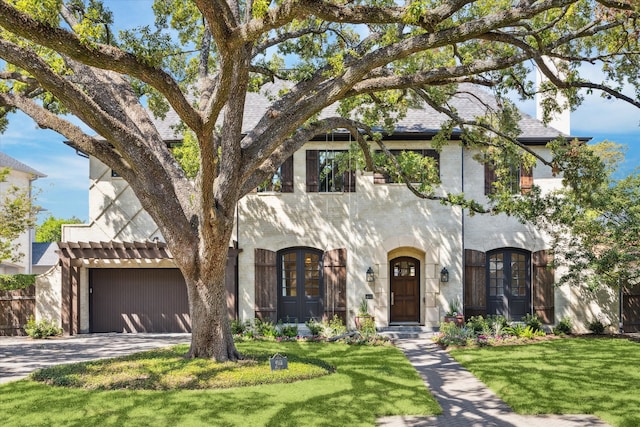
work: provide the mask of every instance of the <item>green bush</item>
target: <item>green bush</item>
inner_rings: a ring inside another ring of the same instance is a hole
[[[313,319],[312,319],[307,322],[305,322],[305,324],[309,330],[311,335],[313,336],[317,336],[321,335],[321,334],[324,329],[324,327],[323,323]]]
[[[261,320],[256,318],[254,322],[253,328],[255,332],[255,335],[264,337],[273,338],[280,336],[280,332],[274,323],[270,321],[266,320]]]
[[[298,336],[298,325],[296,324],[283,324],[281,322],[278,326],[279,331],[281,336],[282,336],[290,338],[294,338]]]
[[[232,334],[237,335],[242,335],[246,333],[250,326],[250,323],[246,321],[245,322],[241,321],[238,319],[233,319],[231,322],[230,326],[231,328]]]
[[[586,326],[592,333],[597,334],[603,334],[606,326],[599,319],[595,319],[593,320],[588,322]]]
[[[553,333],[556,335],[571,334],[573,328],[571,320],[569,317],[565,317],[560,320],[560,322],[553,329]]]
[[[36,275],[32,274],[22,274],[8,275],[2,274],[0,277],[0,290],[12,290],[23,289],[35,284]]]
[[[440,331],[436,339],[437,343],[444,346],[456,345],[461,346],[465,346],[474,342],[477,337],[472,328],[458,326],[452,322],[442,322],[440,325]]]
[[[526,327],[522,324],[519,323],[503,328],[503,332],[509,335],[511,335],[517,337],[522,337],[525,332]]]
[[[61,335],[63,330],[51,321],[44,319],[40,321],[36,322],[33,316],[30,317],[25,328],[25,332],[32,338],[40,339],[55,336]]]
[[[473,330],[477,334],[485,334],[487,335],[491,333],[491,329],[487,320],[482,316],[473,316],[468,319],[466,323],[467,327]]]
[[[494,330],[500,330],[508,326],[508,322],[506,318],[504,316],[500,315],[490,315],[487,317],[487,321],[490,329]]]
[[[538,316],[537,314],[527,314],[523,319],[524,323],[528,326],[535,332],[535,331],[539,331],[543,329],[543,325],[541,320]]]
[[[348,331],[342,320],[338,315],[334,315],[332,319],[328,320],[326,323],[323,321],[324,326],[323,331],[321,335],[326,338],[330,338],[344,334]]]
[[[359,332],[365,338],[371,338],[376,336],[377,334],[375,323],[373,317],[367,317],[363,318]]]

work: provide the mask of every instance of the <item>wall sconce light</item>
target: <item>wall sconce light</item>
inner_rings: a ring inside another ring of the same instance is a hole
[[[370,283],[375,281],[375,275],[373,270],[372,267],[368,267],[367,271],[366,272],[366,281]]]
[[[440,273],[440,281],[443,282],[448,282],[449,280],[449,273],[445,266],[443,267]]]

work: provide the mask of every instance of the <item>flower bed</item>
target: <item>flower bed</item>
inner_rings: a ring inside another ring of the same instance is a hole
[[[440,332],[434,337],[434,341],[444,348],[455,346],[491,346],[523,343],[543,339],[548,336],[541,328],[541,323],[535,315],[526,317],[523,323],[510,323],[502,316],[490,316],[486,318],[479,316],[474,316],[462,325],[450,322],[443,322],[440,326]]]

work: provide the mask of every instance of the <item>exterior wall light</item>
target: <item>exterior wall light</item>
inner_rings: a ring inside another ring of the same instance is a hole
[[[445,266],[443,267],[440,273],[440,281],[443,282],[448,282],[449,280],[449,273]]]
[[[373,270],[372,267],[368,267],[367,271],[366,272],[366,281],[370,283],[375,281],[375,275]]]

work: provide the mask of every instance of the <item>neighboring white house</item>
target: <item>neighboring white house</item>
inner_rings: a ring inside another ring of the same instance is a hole
[[[357,170],[337,174],[335,155],[349,147],[348,133],[336,132],[312,139],[281,166],[272,186],[243,197],[237,205],[237,228],[232,240],[227,273],[228,304],[230,315],[246,320],[256,317],[287,322],[340,315],[351,327],[361,301],[365,299],[378,327],[409,325],[437,326],[452,301],[459,301],[467,317],[473,315],[502,314],[515,320],[534,312],[550,325],[569,315],[577,326],[596,315],[608,316],[612,323],[617,323],[617,303],[573,289],[553,287],[557,273],[547,268],[551,256],[549,238],[539,231],[505,216],[470,215],[462,209],[415,197],[404,185],[390,182],[387,177]],[[63,241],[60,245],[61,264],[38,281],[38,298],[48,304],[38,304],[39,317],[60,318],[66,333],[121,331],[182,331],[190,329],[183,279],[174,266],[157,226],[141,206],[128,184],[95,158],[90,159],[89,224],[63,226]],[[492,180],[492,172],[474,158],[476,152],[459,143],[459,132],[438,154],[430,144],[445,118],[431,109],[411,110],[384,143],[392,150],[412,150],[438,160],[443,192],[464,192],[467,197],[483,200]],[[551,156],[546,144],[562,133],[523,113],[520,140],[545,158]],[[537,166],[532,171],[518,170],[520,192],[536,184],[546,191],[562,184],[547,166]],[[473,94],[456,96],[454,103],[460,115],[470,118],[484,113],[477,97],[491,104],[492,97],[478,88],[468,87]],[[249,130],[269,105],[266,96],[248,94],[245,128]],[[177,117],[170,113],[160,126],[167,141],[177,140],[171,128]]]
[[[4,199],[7,191],[14,186],[26,191],[31,196],[33,180],[47,176],[42,173],[4,153],[0,152],[0,170],[7,168],[10,170],[5,182],[0,182],[0,198]],[[14,240],[13,244],[14,252],[24,254],[17,262],[6,260],[0,262],[0,274],[24,274],[31,273],[32,255],[33,230],[31,229],[21,234],[20,237]]]

